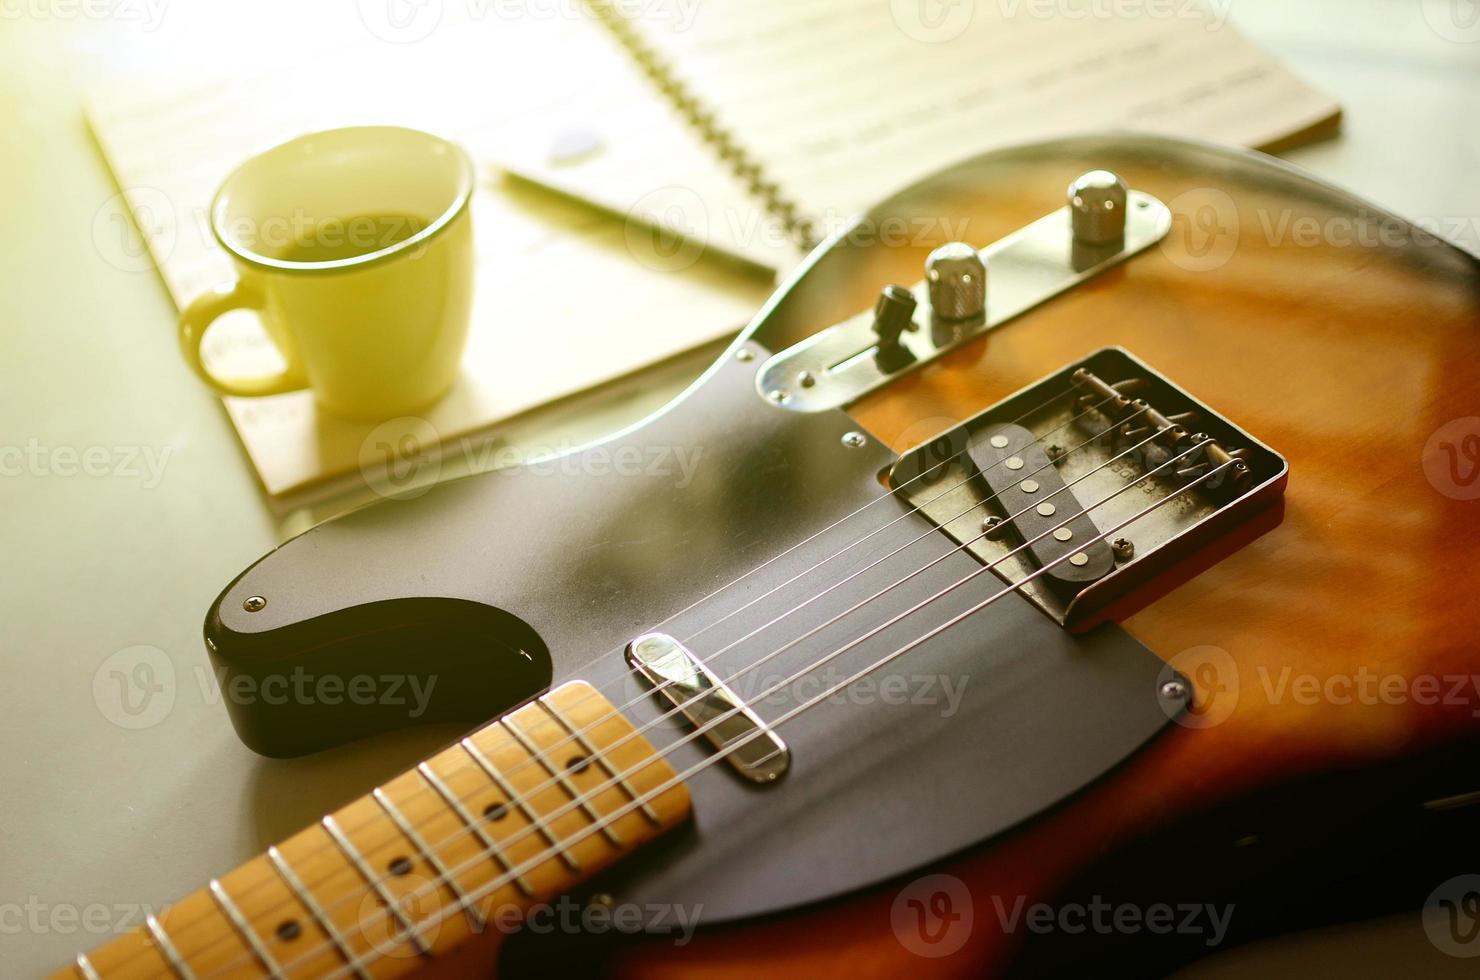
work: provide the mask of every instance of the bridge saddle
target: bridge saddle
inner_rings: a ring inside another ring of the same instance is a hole
[[[1128,612],[1127,602],[1150,595],[1142,586],[1175,584],[1175,572],[1218,557],[1276,524],[1287,474],[1284,458],[1120,348],[1106,348],[1023,390],[921,446],[904,453],[891,470],[888,482],[927,518],[1063,626],[1084,630],[1110,614]],[[1137,517],[1149,502],[1175,495],[1177,499]]]

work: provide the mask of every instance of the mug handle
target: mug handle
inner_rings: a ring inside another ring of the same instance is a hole
[[[211,324],[222,315],[234,309],[262,310],[262,298],[256,290],[238,280],[230,284],[218,286],[196,298],[183,311],[179,320],[179,341],[185,361],[204,382],[223,395],[242,397],[256,397],[279,394],[304,388],[308,384],[300,367],[290,361],[281,372],[253,377],[220,378],[211,373],[202,360],[200,348],[205,335]]]

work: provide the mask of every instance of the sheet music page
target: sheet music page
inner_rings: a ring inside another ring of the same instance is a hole
[[[260,150],[305,132],[356,124],[405,124],[452,137],[466,147],[480,166],[473,208],[477,269],[473,321],[461,377],[448,397],[419,419],[398,423],[415,436],[449,441],[711,341],[744,325],[771,290],[771,276],[683,248],[646,227],[509,179],[491,161],[524,137],[524,118],[551,119],[575,104],[624,131],[643,132],[657,100],[620,52],[611,50],[598,27],[582,18],[477,23],[398,50],[380,43],[330,52],[306,65],[180,87],[126,79],[92,93],[88,116],[127,204],[114,216],[122,227],[133,212],[152,256],[177,306],[234,275],[231,263],[210,233],[207,212],[216,187],[240,163]],[[378,462],[374,442],[395,442],[399,434],[354,422],[320,411],[309,393],[253,399],[225,398],[226,408],[267,493],[277,497]],[[206,338],[205,357],[221,374],[247,374],[271,368],[279,359],[250,312],[234,312],[221,319]],[[655,152],[665,131],[673,145],[664,156],[714,167],[682,130],[669,127],[643,136]],[[593,91],[568,67],[580,63],[608,83]]]
[[[1305,85],[1224,23],[1229,0],[1000,0],[991,3],[944,0],[706,0],[654,0],[639,6],[641,31],[708,111],[763,165],[765,173],[827,231],[865,207],[934,170],[994,147],[1067,133],[1122,128],[1165,132],[1259,148],[1336,122],[1336,102]],[[656,155],[625,163],[626,189],[614,185],[611,170],[585,175],[576,168],[533,175],[622,208],[663,186],[682,185],[688,176]],[[754,200],[706,221],[717,247],[745,254],[770,227],[757,223]]]

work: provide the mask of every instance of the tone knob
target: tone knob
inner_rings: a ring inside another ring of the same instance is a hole
[[[888,354],[898,348],[901,333],[913,327],[912,318],[918,302],[909,289],[898,285],[890,285],[883,288],[875,307],[873,329],[878,338],[877,344],[879,352]]]
[[[948,320],[960,320],[974,318],[983,314],[985,307],[987,276],[986,266],[977,251],[968,244],[959,241],[945,244],[931,252],[926,261],[926,276],[932,310],[937,317]]]
[[[1068,199],[1072,217],[1072,231],[1076,242],[1089,245],[1104,245],[1122,242],[1124,238],[1128,192],[1125,183],[1115,174],[1105,170],[1094,170],[1081,175],[1068,188]]]

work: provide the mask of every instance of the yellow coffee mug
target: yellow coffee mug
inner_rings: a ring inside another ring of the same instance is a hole
[[[473,261],[470,203],[475,182],[473,164],[459,147],[438,137],[406,128],[378,126],[339,129],[302,136],[251,158],[224,181],[209,213],[214,236],[233,258],[238,277],[193,300],[179,319],[179,338],[186,361],[205,382],[226,396],[253,397],[311,388],[319,402],[332,412],[354,418],[379,419],[410,414],[436,401],[454,382],[465,345],[472,299]],[[255,310],[286,365],[279,373],[254,377],[217,377],[201,359],[201,342],[213,320],[239,307]]]

